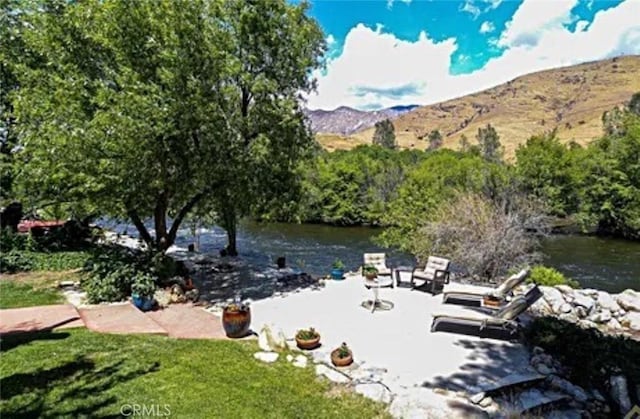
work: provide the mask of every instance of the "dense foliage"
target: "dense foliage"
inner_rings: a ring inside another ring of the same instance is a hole
[[[131,219],[145,242],[163,251],[171,245],[185,216],[196,209],[213,211],[229,234],[229,251],[235,253],[235,222],[257,202],[267,201],[296,188],[290,186],[297,178],[291,174],[313,141],[304,121],[299,95],[314,88],[309,73],[319,66],[324,44],[322,32],[315,21],[308,16],[306,3],[293,5],[283,0],[264,2],[240,2],[232,0],[203,0],[158,2],[117,0],[70,2],[59,0],[10,3],[10,26],[20,29],[23,54],[11,55],[15,60],[2,63],[18,81],[9,96],[18,127],[18,141],[25,149],[16,156],[14,191],[29,206],[65,205],[67,215],[80,216],[95,214]],[[153,217],[155,238],[142,222]]]
[[[533,267],[530,275],[527,280],[528,283],[534,283],[534,284],[547,286],[566,285],[575,288],[579,288],[579,283],[571,278],[568,278],[563,274],[555,269],[539,265]]]

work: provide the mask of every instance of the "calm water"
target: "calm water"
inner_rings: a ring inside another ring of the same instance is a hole
[[[288,264],[299,267],[312,274],[325,275],[336,258],[342,259],[348,269],[356,269],[361,265],[363,252],[387,251],[391,266],[412,265],[414,260],[410,255],[381,248],[371,243],[371,238],[378,234],[380,230],[362,227],[334,227],[321,225],[267,224],[244,223],[239,231],[238,246],[240,255],[259,263],[273,262],[278,256],[285,255]],[[612,292],[618,292],[628,288],[640,289],[640,243],[620,240],[581,236],[555,236],[544,243],[545,264],[555,268],[580,282],[583,287],[603,289]],[[223,248],[226,243],[226,235],[222,229],[214,228],[201,234],[201,251],[212,252]],[[185,246],[194,239],[183,236],[178,244]]]
[[[273,263],[278,256],[285,255],[288,265],[296,266],[312,274],[325,275],[336,258],[342,259],[348,269],[356,269],[362,264],[362,253],[380,251],[387,252],[390,266],[412,265],[414,260],[410,255],[381,248],[370,241],[380,230],[362,227],[334,227],[322,225],[268,224],[243,223],[239,229],[238,248],[241,256],[255,263],[262,264]],[[628,288],[640,290],[640,243],[620,240],[581,236],[555,236],[544,243],[545,264],[557,269],[580,282],[582,287],[602,289],[611,292],[618,292]],[[217,252],[226,245],[226,233],[221,228],[215,228],[201,230],[200,243],[202,252]],[[195,240],[189,231],[182,229],[176,244],[185,247]],[[128,233],[134,233],[136,228],[128,227]],[[115,230],[123,232],[122,225]]]

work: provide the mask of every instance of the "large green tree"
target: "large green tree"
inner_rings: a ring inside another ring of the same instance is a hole
[[[19,66],[20,86],[14,101],[24,148],[18,180],[24,194],[42,202],[46,200],[65,201],[86,212],[131,219],[146,243],[162,251],[173,243],[183,219],[195,209],[214,210],[229,233],[229,250],[235,253],[235,222],[256,202],[270,199],[274,193],[289,189],[290,174],[312,141],[301,111],[300,95],[314,88],[309,73],[319,65],[324,46],[322,33],[315,21],[306,15],[307,4],[291,5],[282,0],[274,1],[193,0],[175,1],[91,0],[74,3],[61,2],[55,14],[36,7],[26,18],[31,29],[24,35],[27,48],[42,57],[43,66],[23,64]],[[147,219],[153,219],[153,234],[147,227]]]
[[[372,141],[374,145],[379,145],[386,148],[391,149],[396,149],[396,144],[395,129],[393,123],[388,119],[386,119],[375,123],[375,129]]]

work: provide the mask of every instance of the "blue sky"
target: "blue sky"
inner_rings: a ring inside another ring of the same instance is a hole
[[[309,107],[331,109],[344,105],[364,109],[373,109],[401,104],[429,104],[484,89],[530,72],[623,54],[640,54],[640,0],[367,0],[312,0],[310,13],[322,26],[329,46],[326,67],[315,74],[319,83],[318,93],[309,97]]]

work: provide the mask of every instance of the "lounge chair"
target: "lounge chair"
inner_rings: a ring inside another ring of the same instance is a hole
[[[472,286],[466,288],[462,288],[457,290],[451,289],[444,291],[443,298],[443,303],[450,303],[464,305],[482,306],[486,296],[495,302],[495,309],[505,304],[506,298],[510,295],[514,288],[523,283],[530,274],[530,270],[526,268],[509,277],[496,288]],[[491,307],[487,305],[484,307]]]
[[[435,294],[443,289],[444,285],[449,283],[450,269],[449,271],[450,261],[444,258],[433,256],[429,256],[424,269],[414,268],[411,277],[411,288],[416,289],[425,290]],[[416,280],[423,282],[419,285]]]
[[[387,267],[386,262],[386,257],[385,253],[364,253],[364,266],[369,265],[373,265],[377,270],[377,276],[391,276],[392,273],[391,269]]]
[[[519,325],[516,318],[523,313],[543,295],[538,287],[534,286],[523,296],[518,296],[498,311],[490,314],[486,314],[478,311],[467,310],[454,314],[434,314],[431,329],[432,332],[441,331],[457,333],[477,334],[491,336],[497,333],[501,335],[506,334],[511,337],[518,331]]]

